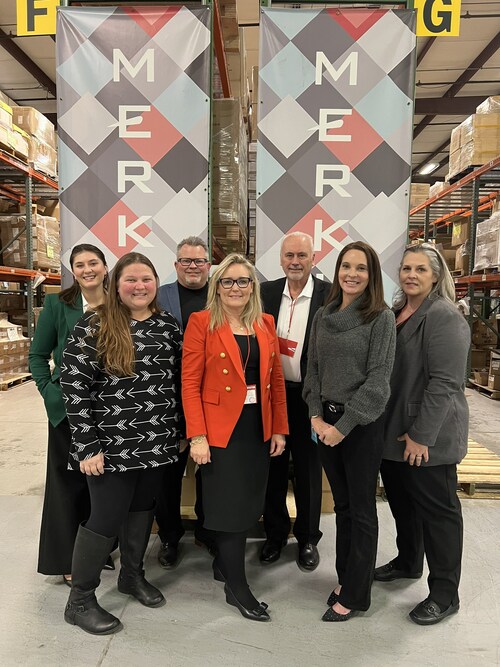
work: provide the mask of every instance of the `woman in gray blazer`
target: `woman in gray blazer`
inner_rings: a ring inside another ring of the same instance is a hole
[[[391,397],[388,403],[383,457],[381,473],[389,504],[396,523],[398,555],[388,563],[375,569],[375,579],[384,583],[402,578],[415,579],[422,577],[424,551],[430,571],[428,579],[429,596],[410,612],[410,619],[420,625],[434,624],[459,610],[458,588],[461,565],[463,527],[460,503],[456,493],[457,483],[456,466],[467,453],[468,408],[463,389],[470,338],[467,323],[454,304],[455,292],[452,278],[442,256],[431,243],[407,248],[403,257],[399,274],[400,288],[394,301],[397,329],[396,355],[391,381]]]

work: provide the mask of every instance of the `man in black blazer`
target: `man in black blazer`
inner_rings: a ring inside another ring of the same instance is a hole
[[[158,300],[161,307],[175,317],[184,331],[191,312],[198,312],[205,308],[207,298],[210,263],[207,244],[199,237],[191,236],[181,241],[177,247],[177,257],[174,265],[177,273],[177,281],[161,286],[158,291]],[[179,462],[165,467],[164,478],[160,494],[156,501],[156,509],[155,514],[161,545],[158,555],[159,564],[166,569],[175,566],[178,560],[179,541],[184,533],[180,510],[182,482],[188,456],[189,446],[179,456]],[[199,475],[196,475],[196,498],[195,511],[197,518],[195,530],[195,539],[196,543],[206,546],[212,553],[215,549],[215,539],[211,532],[203,528],[203,515],[201,497],[201,483]]]
[[[297,562],[301,570],[310,571],[315,570],[319,563],[318,543],[322,535],[319,528],[321,508],[321,466],[317,446],[311,439],[311,428],[307,406],[302,398],[303,381],[306,375],[308,342],[312,322],[317,309],[322,306],[329,291],[330,284],[311,275],[314,259],[313,240],[309,235],[298,232],[294,232],[284,237],[281,249],[280,262],[286,277],[262,284],[261,293],[265,312],[273,314],[280,343],[281,358],[286,384],[287,404],[290,434],[283,455],[271,460],[264,515],[264,525],[267,537],[260,554],[260,562],[271,563],[279,559],[282,547],[286,544],[291,524],[286,504],[286,498],[288,486],[290,453],[293,461],[293,483],[297,513],[293,531],[299,546]]]

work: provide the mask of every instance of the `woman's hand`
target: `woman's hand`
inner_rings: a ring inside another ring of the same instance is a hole
[[[328,424],[324,432],[322,438],[320,438],[323,443],[324,444],[332,447],[338,445],[345,437],[336,427]]]
[[[191,458],[199,465],[203,465],[211,462],[210,449],[208,442],[205,436],[201,437],[197,437],[196,442],[191,441],[190,454]]]
[[[284,435],[278,434],[273,434],[271,438],[270,447],[270,456],[272,457],[280,455],[283,453],[286,443],[286,439]]]
[[[322,441],[323,438],[326,433],[326,431],[330,426],[324,421],[322,417],[319,416],[311,418],[311,423],[312,429],[317,433],[318,439]]]
[[[103,453],[100,453],[90,458],[80,462],[80,471],[87,475],[94,475],[96,476],[104,474],[104,457]]]
[[[409,435],[406,433],[399,437],[398,436],[398,441],[404,441],[406,445],[404,452],[404,461],[412,465],[420,466],[423,460],[427,463],[429,460],[429,454],[428,447],[420,444],[412,440]]]

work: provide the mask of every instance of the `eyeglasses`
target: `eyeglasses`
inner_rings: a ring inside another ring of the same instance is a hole
[[[209,260],[202,258],[178,258],[177,261],[180,265],[187,268],[188,267],[193,263],[198,267],[202,267],[209,262],[207,261]]]
[[[221,286],[225,289],[231,289],[235,283],[241,289],[247,288],[253,281],[250,277],[241,277],[236,279],[228,278],[223,278],[218,281]]]

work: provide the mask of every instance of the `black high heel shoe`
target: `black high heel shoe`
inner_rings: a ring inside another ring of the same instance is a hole
[[[111,555],[109,555],[103,568],[103,570],[115,570],[115,567],[113,559]]]
[[[221,582],[226,582],[226,579],[223,574],[215,559],[214,559],[212,563],[213,574],[214,580]]]
[[[262,602],[261,602],[257,608],[253,609],[248,609],[241,605],[226,582],[224,589],[226,596],[226,602],[230,605],[237,607],[241,614],[246,618],[250,620],[265,622],[271,620],[271,618],[267,612],[268,605]]]

